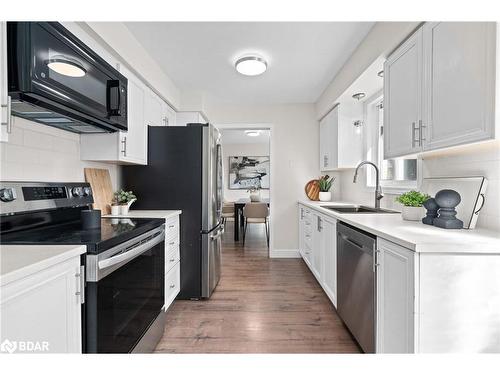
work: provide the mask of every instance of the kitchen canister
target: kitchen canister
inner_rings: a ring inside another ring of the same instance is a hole
[[[87,210],[82,210],[81,213],[81,217],[82,229],[86,230],[93,229],[99,229],[101,226],[101,210],[97,210],[89,209]]]

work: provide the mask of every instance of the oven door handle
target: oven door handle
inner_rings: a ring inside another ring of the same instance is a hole
[[[164,230],[162,233],[151,240],[132,249],[124,253],[102,260],[98,262],[98,269],[102,270],[130,260],[143,253],[149,250],[159,243],[165,240],[165,235]]]

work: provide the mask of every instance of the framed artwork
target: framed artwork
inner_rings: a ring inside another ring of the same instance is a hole
[[[269,156],[229,156],[229,189],[234,190],[256,188],[269,189],[270,183],[270,160]]]

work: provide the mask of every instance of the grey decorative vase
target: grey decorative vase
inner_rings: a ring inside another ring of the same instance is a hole
[[[438,215],[438,211],[439,207],[434,198],[430,198],[424,202],[423,205],[426,209],[427,210],[426,215],[426,217],[422,218],[422,223],[425,224],[429,225],[433,225],[434,220]]]
[[[455,207],[461,202],[461,198],[459,193],[453,190],[449,189],[445,189],[436,193],[435,200],[438,206],[440,207],[438,211],[438,217],[434,219],[433,224],[434,226],[443,228],[448,229],[463,229],[463,222],[456,218],[456,213]]]

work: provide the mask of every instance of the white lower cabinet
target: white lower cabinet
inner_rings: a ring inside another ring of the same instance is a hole
[[[336,225],[337,221],[333,218],[320,213],[303,205],[299,205],[299,251],[304,261],[310,269],[335,307],[337,302],[336,297],[336,279],[337,275],[336,264]]]
[[[26,277],[2,286],[0,302],[1,317],[0,342],[2,342],[2,351],[21,353],[28,352],[81,353],[82,336],[81,305],[82,280],[83,274],[80,268],[80,255],[52,266]]]
[[[164,309],[166,311],[180,292],[180,220],[179,215],[170,217],[166,219],[165,251],[165,304]]]
[[[377,260],[376,288],[377,292],[376,299],[377,318],[376,353],[414,353],[414,310],[415,276],[415,252],[409,250],[383,239],[377,239]]]
[[[500,279],[497,274],[500,267],[500,254],[454,253],[417,253],[379,237],[377,243],[377,313],[376,352],[382,353],[500,353]]]

